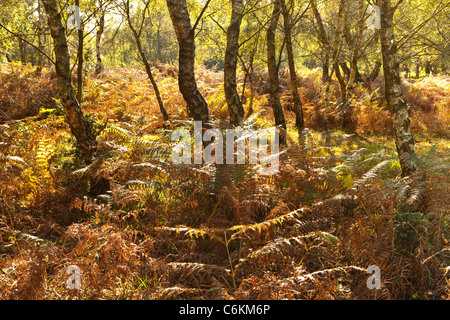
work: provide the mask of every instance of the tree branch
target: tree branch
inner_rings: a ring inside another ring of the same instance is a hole
[[[10,30],[0,23],[0,27],[7,31],[9,33],[31,46],[46,57],[52,64],[56,66],[56,65],[55,61],[48,56],[48,55],[33,44],[25,39],[19,35]]]
[[[199,23],[202,18],[202,17],[205,12],[211,1],[212,0],[208,0],[204,6],[194,25],[191,30],[191,33],[195,33],[195,29],[196,29]]]

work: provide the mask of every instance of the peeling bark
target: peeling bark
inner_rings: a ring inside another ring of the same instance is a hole
[[[391,0],[380,0],[381,18],[381,29],[380,36],[382,52],[385,83],[385,96],[393,118],[393,122],[396,145],[402,171],[402,176],[409,176],[415,173],[419,169],[415,160],[415,151],[414,140],[410,128],[410,120],[408,112],[408,107],[405,101],[401,87],[400,68],[397,59],[397,48],[393,31],[393,23],[394,9],[391,4]]]
[[[78,32],[78,55],[77,76],[77,100],[80,104],[82,102],[83,94],[83,79],[84,57],[84,35],[83,24]]]
[[[237,90],[236,79],[236,73],[239,50],[239,42],[240,28],[244,13],[244,5],[243,0],[232,0],[232,12],[230,24],[227,30],[227,46],[225,56],[224,79],[224,84],[225,96],[227,101],[228,109],[230,116],[230,123],[235,126],[241,124],[244,118],[244,110]]]
[[[105,13],[103,10],[102,12],[98,22],[98,28],[96,34],[96,45],[95,43],[96,49],[96,66],[95,73],[98,74],[103,70],[103,67],[101,55],[101,39],[104,32],[105,18]],[[101,7],[102,3],[102,2],[98,3]]]
[[[203,126],[206,127],[210,124],[210,118],[207,104],[198,89],[195,77],[195,31],[192,27],[186,0],[167,0],[167,4],[172,22],[177,38],[179,46],[179,88],[187,105],[190,114],[194,120],[203,122]]]

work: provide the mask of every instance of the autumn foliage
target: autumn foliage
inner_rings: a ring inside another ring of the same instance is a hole
[[[37,78],[32,68],[4,64],[0,70],[0,235],[0,299],[409,299],[449,299],[449,177],[450,78],[446,76],[427,77],[418,81],[405,82],[405,93],[410,109],[420,165],[427,173],[423,184],[402,177],[392,138],[392,121],[384,99],[382,79],[377,79],[370,87],[359,83],[352,97],[357,134],[349,135],[339,131],[342,117],[336,105],[330,111],[331,144],[325,145],[320,131],[324,122],[323,83],[318,69],[299,75],[299,91],[303,104],[306,129],[299,134],[294,126],[295,120],[286,73],[281,73],[282,100],[288,124],[287,146],[282,149],[279,173],[271,177],[258,176],[254,165],[232,165],[219,170],[213,166],[191,165],[174,166],[170,159],[171,148],[170,133],[178,127],[192,128],[184,101],[176,85],[177,67],[158,63],[152,70],[171,121],[163,121],[145,72],[130,68],[116,68],[87,76],[82,108],[93,129],[98,131],[98,158],[86,168],[76,142],[70,134],[60,107],[56,101],[54,70],[46,70]],[[216,127],[224,128],[222,121],[227,115],[222,72],[199,67],[196,72],[199,89],[205,98]],[[267,94],[267,75],[260,73],[253,107],[254,115],[246,119],[244,127],[268,128],[274,121]],[[82,290],[69,290],[66,286],[68,265],[78,265],[82,271]],[[383,271],[381,290],[368,290],[366,268],[376,264]],[[338,83],[333,81],[331,102],[339,96]],[[248,109],[249,89],[244,92],[244,110]]]

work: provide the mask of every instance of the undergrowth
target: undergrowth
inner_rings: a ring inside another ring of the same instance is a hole
[[[417,139],[418,162],[425,174],[422,184],[411,178],[402,178],[390,130],[391,121],[380,89],[357,88],[352,99],[358,134],[348,135],[338,131],[340,117],[337,112],[330,115],[331,143],[326,146],[318,129],[323,125],[324,103],[321,99],[324,88],[317,73],[306,75],[299,81],[307,128],[299,136],[291,124],[288,128],[288,145],[280,151],[280,171],[274,176],[259,176],[256,166],[173,165],[170,155],[174,144],[169,138],[172,131],[181,127],[192,129],[181,94],[177,91],[174,67],[161,65],[154,70],[171,122],[161,121],[151,87],[142,71],[130,69],[113,69],[87,78],[83,108],[92,126],[106,127],[99,136],[98,160],[86,168],[81,161],[77,146],[53,100],[41,100],[40,110],[29,117],[5,119],[0,127],[0,297],[4,299],[395,299],[449,299],[449,167],[448,117],[449,78],[430,78],[410,85],[407,95],[412,108],[412,121]],[[215,126],[222,129],[227,113],[221,73],[199,68],[197,72],[201,90],[209,104]],[[253,103],[255,115],[244,123],[249,128],[268,128],[273,120],[262,83]],[[8,82],[16,78],[34,90],[45,79],[52,79],[50,71],[43,72],[42,79],[28,80],[22,76],[30,70],[3,67],[0,81]],[[82,290],[67,290],[67,267],[76,264],[81,270]],[[369,290],[366,285],[369,265],[378,265],[382,272],[381,290]],[[91,182],[102,178],[108,182],[94,190]],[[294,115],[286,109],[288,123],[293,124]]]

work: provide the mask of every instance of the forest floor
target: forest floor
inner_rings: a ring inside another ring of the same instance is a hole
[[[83,163],[57,101],[54,72],[47,70],[38,78],[32,68],[13,64],[0,66],[0,252],[0,299],[450,299],[450,212],[449,208],[450,130],[450,76],[432,76],[404,81],[405,96],[410,106],[418,160],[424,173],[424,181],[401,177],[391,126],[392,122],[383,94],[383,80],[378,78],[371,86],[358,85],[352,93],[353,118],[357,125],[356,134],[346,134],[339,130],[341,118],[336,100],[338,86],[334,84],[329,108],[330,144],[324,143],[325,103],[319,69],[301,73],[299,83],[307,129],[299,135],[293,125],[295,117],[289,109],[290,99],[286,74],[282,79],[282,99],[288,123],[287,146],[281,148],[279,173],[273,176],[260,176],[255,165],[230,165],[218,170],[212,165],[172,165],[170,133],[178,127],[191,128],[184,101],[178,91],[175,67],[159,65],[154,71],[171,121],[162,121],[153,92],[144,72],[129,68],[110,69],[97,76],[87,74],[82,108],[95,130],[107,127],[98,135],[100,158],[87,168]],[[223,73],[199,68],[197,73],[200,90],[207,100],[215,127],[223,128],[228,115],[223,90]],[[267,74],[257,77],[253,113],[244,124],[248,128],[268,128],[274,121],[268,101]],[[367,286],[367,268],[372,265],[381,268],[381,289],[371,291]],[[81,290],[69,290],[67,269],[73,264],[81,270]],[[247,111],[250,94],[248,87],[244,93]]]

